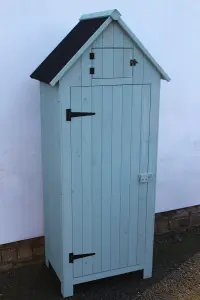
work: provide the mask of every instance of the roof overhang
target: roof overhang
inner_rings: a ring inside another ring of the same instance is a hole
[[[121,18],[121,15],[117,9],[112,9],[114,10],[111,10],[100,12],[89,14],[82,15],[79,20],[84,20],[93,18],[108,17],[107,19],[99,28],[89,39],[79,50],[71,59],[60,71],[52,80],[50,83],[51,86],[54,86],[61,78],[72,66],[80,57],[85,51],[107,27],[113,20],[117,21],[118,23],[129,36],[133,41],[149,60],[157,70],[160,73],[161,79],[165,80],[169,82],[171,80],[169,76],[168,75],[151,55],[148,51],[130,29],[124,22]]]

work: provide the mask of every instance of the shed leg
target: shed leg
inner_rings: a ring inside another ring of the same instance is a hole
[[[143,279],[147,279],[152,277],[152,265],[150,264],[146,266],[145,267],[143,271]]]
[[[61,291],[63,298],[64,298],[68,297],[73,296],[73,284],[71,284],[67,282],[63,282],[65,281],[61,282]]]

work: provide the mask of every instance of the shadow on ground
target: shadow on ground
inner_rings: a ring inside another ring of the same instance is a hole
[[[121,276],[114,277],[83,284],[76,286],[73,300],[109,300],[113,299],[136,300],[150,299],[155,300],[200,300],[200,227],[193,230],[177,236],[167,236],[156,239],[154,251],[154,261],[153,278],[146,280],[141,280],[141,272],[137,272]],[[34,265],[25,267],[8,272],[0,274],[0,300],[10,299],[31,300],[57,300],[62,299],[60,292],[60,283],[53,271],[48,269],[43,265]]]

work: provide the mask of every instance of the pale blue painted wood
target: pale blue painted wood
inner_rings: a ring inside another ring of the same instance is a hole
[[[144,269],[144,277],[151,277],[152,269],[153,237],[155,200],[156,166],[159,102],[160,74],[123,30],[114,22],[93,42],[60,81],[58,86],[51,91],[44,90],[45,98],[55,104],[43,108],[46,120],[51,124],[45,128],[48,133],[43,143],[48,139],[58,141],[52,150],[46,147],[45,160],[49,170],[45,176],[44,185],[48,186],[48,194],[52,187],[58,190],[57,179],[60,183],[59,197],[56,201],[56,205],[45,202],[45,213],[50,221],[46,222],[45,229],[47,248],[46,254],[60,278],[63,296],[71,296],[73,292],[73,284],[129,272],[140,269]],[[96,116],[81,118],[75,118],[70,122],[66,122],[65,116],[67,107],[77,111],[96,111]],[[68,256],[71,251],[77,254],[87,252],[96,252],[95,256],[75,261],[73,265],[69,264]],[[141,184],[138,180],[138,174],[148,172],[153,173],[155,178],[147,184]],[[51,168],[57,168],[60,173],[53,182],[49,181]],[[135,67],[130,67],[130,60],[133,56],[137,59],[138,63]],[[89,55],[92,46],[96,60],[90,62]],[[95,75],[91,76],[88,71],[90,66],[95,66]],[[137,85],[121,87],[133,83]],[[122,89],[124,89],[124,96],[122,102]],[[53,253],[57,249],[56,256],[48,253]],[[57,237],[48,239],[53,234]],[[55,191],[49,196],[57,195]],[[62,243],[54,243],[60,239]],[[55,130],[59,131],[56,137]],[[57,236],[58,228],[61,230]],[[55,96],[58,103],[54,102]],[[61,266],[59,271],[59,261]],[[53,156],[53,162],[50,161]]]
[[[62,138],[62,156],[61,160],[62,170],[62,251],[63,273],[61,281],[61,290],[63,297],[72,296],[73,294],[73,264],[69,264],[69,253],[73,252],[73,245],[72,241],[73,237],[72,216],[72,175],[71,147],[71,122],[66,122],[66,109],[71,107],[71,101],[70,86],[80,86],[82,77],[81,68],[81,59],[79,59],[72,67],[68,73],[60,80],[59,85],[59,98],[61,102],[62,106],[61,118]]]
[[[89,70],[91,66],[91,60],[89,59],[89,55],[91,51],[91,48],[88,48],[83,54],[81,58],[81,74],[84,74],[84,76],[82,76],[82,80],[81,85],[84,86],[90,86],[91,84],[92,77],[91,76],[89,72]]]
[[[124,54],[123,59],[124,57],[123,61],[124,67],[124,72],[123,76],[126,77],[132,77],[133,75],[133,67],[130,66],[130,61],[133,57],[133,49],[126,48],[125,50],[124,48]]]
[[[117,23],[116,21],[114,24],[113,22],[113,46],[116,47],[123,48],[124,44],[123,46],[124,38],[124,33],[121,29]]]
[[[122,274],[126,274],[127,273],[136,271],[144,269],[143,268],[143,266],[142,266],[134,265],[136,266],[132,266],[124,268],[117,269],[109,271],[105,271],[105,272],[95,274],[82,277],[76,278],[74,278],[73,282],[74,284],[78,284],[91,281],[105,278]]]
[[[80,118],[82,123],[82,150],[81,148],[82,154],[82,159],[81,157],[82,165],[82,193],[83,204],[82,208],[83,212],[83,222],[82,226],[83,234],[83,248],[82,253],[89,253],[93,252],[92,247],[92,226],[93,228],[92,219],[92,181],[93,183],[91,170],[92,168],[92,147],[91,134],[92,130],[91,126],[92,118],[93,117],[89,116],[84,118]],[[91,87],[82,87],[82,112],[91,112]],[[83,259],[83,275],[87,275],[92,274],[92,257],[88,257]],[[74,217],[77,218],[77,216]]]
[[[122,129],[121,133],[122,137],[121,142],[121,183],[120,181],[121,189],[121,195],[120,219],[120,262],[119,266],[122,268],[128,265],[128,248],[129,235],[128,237],[129,231],[129,218],[133,218],[137,217],[135,212],[130,212],[130,176],[131,154],[131,122],[132,116],[131,118],[132,98],[132,86],[123,86],[123,97],[122,120]],[[135,147],[139,147],[139,145],[135,145]]]
[[[92,46],[92,50],[95,54],[95,58],[92,62],[92,66],[93,65],[95,69],[95,74],[91,77],[94,78],[102,78],[103,70],[103,50],[102,52],[103,44],[103,34],[101,34],[94,42]]]
[[[92,120],[92,196],[93,206],[92,210],[93,214],[92,233],[92,246],[93,244],[92,250],[96,254],[93,257],[93,273],[100,273],[102,269],[102,209],[102,205],[101,201],[102,191],[101,189],[102,185],[102,171],[101,167],[102,163],[102,153],[101,149],[102,145],[102,116],[103,118],[102,109],[102,104],[103,90],[102,86],[97,87],[92,87],[92,111],[96,113],[95,117]]]
[[[121,138],[122,108],[123,100],[122,96],[122,92],[123,86],[113,86],[113,100],[112,115],[113,113],[112,122],[112,180],[111,185],[112,189],[111,212],[111,270],[119,268],[119,260],[120,238],[119,234],[120,232],[120,212],[121,178],[121,148],[122,142]]]
[[[140,85],[133,86],[132,111],[131,138],[131,161],[130,165],[131,169],[130,176],[130,208],[129,231],[129,244],[128,261],[128,265],[131,266],[137,264],[136,258],[137,254],[137,248],[138,226],[138,195],[139,191],[138,176],[139,172],[140,150],[140,128],[141,124],[142,94],[142,86]]]
[[[116,78],[118,77],[121,78],[123,77],[123,72],[124,64],[123,66],[124,54],[124,50],[122,49],[114,49],[114,56],[113,61],[114,59],[113,69],[114,67],[113,74],[114,72],[113,77]]]
[[[112,48],[108,49],[103,49],[103,73],[102,77],[105,78],[113,78],[114,59],[114,52]]]
[[[94,42],[93,41],[92,48],[102,48],[103,46],[103,34],[102,32]]]
[[[154,235],[154,226],[155,204],[156,184],[157,162],[157,148],[158,144],[159,112],[160,90],[160,76],[153,67],[150,62],[146,61],[144,67],[145,72],[145,76],[150,77],[152,82],[151,87],[151,96],[152,102],[151,100],[150,129],[149,154],[148,172],[153,174],[153,179],[149,182],[148,186],[147,205],[146,231],[146,239],[144,267],[144,278],[148,278],[152,276],[153,249]]]
[[[129,84],[131,85],[133,80],[131,76],[130,78],[118,78],[104,79],[106,78],[100,79],[93,79],[92,82],[92,86],[114,86],[125,85],[129,85]]]
[[[103,48],[112,48],[113,46],[113,21],[112,24],[111,22],[103,32]]]
[[[127,32],[123,31],[124,35],[123,33],[123,47],[126,48],[133,48],[134,43],[133,42],[130,38],[126,33]]]
[[[134,51],[133,56],[137,61],[138,63],[133,68],[133,83],[135,84],[139,84],[143,83],[144,69],[144,56],[142,52],[135,46],[134,47]]]
[[[72,202],[73,224],[72,228],[73,232],[73,253],[78,254],[83,253],[83,193],[82,170],[82,118],[76,118],[71,120],[71,137],[70,135],[71,140],[72,178],[72,196],[71,194]],[[71,87],[71,107],[72,111],[82,111],[81,91],[81,87]],[[74,273],[74,277],[78,277],[83,275],[83,261],[80,259],[74,262],[73,267]]]
[[[62,250],[61,245],[62,241],[61,230],[61,203],[60,199],[61,189],[61,142],[60,138],[61,134],[60,119],[60,104],[58,101],[58,88],[53,88],[41,82],[40,87],[41,113],[41,126],[42,146],[43,188],[44,210],[44,219],[45,241],[45,248],[46,262],[50,261],[50,262],[60,279],[62,278],[62,265],[61,252]],[[50,222],[53,215],[55,222]]]
[[[113,56],[113,23],[112,23],[108,25],[108,27],[104,30],[103,35],[103,68],[103,78],[112,78],[113,76],[113,65],[114,61]],[[111,48],[109,49],[104,49],[106,48]]]
[[[110,218],[111,210],[111,155],[111,147],[112,125],[112,87],[108,86],[103,87],[103,96],[102,119],[102,271],[106,271],[110,270],[110,256],[111,250],[110,252],[111,234],[111,222]]]
[[[92,50],[95,54],[95,58],[92,62],[92,66],[93,65],[95,70],[95,74],[93,76],[92,74],[92,79],[95,78],[102,78],[103,76],[103,49],[101,48],[96,48]]]
[[[149,133],[150,111],[150,85],[142,85],[142,110],[141,129],[141,133],[140,156],[140,174],[147,173],[148,167],[149,145]],[[147,189],[148,185],[140,183],[139,190],[139,199],[138,222],[138,239],[137,260],[137,264],[141,264],[144,260],[145,250],[145,242],[146,234],[145,236],[146,228],[146,213]]]

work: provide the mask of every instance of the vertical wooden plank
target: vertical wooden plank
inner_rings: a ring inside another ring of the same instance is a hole
[[[103,32],[103,47],[109,48],[107,47],[112,48],[113,46],[113,21],[112,24],[111,22]]]
[[[89,116],[81,118],[82,124],[82,156],[81,160],[82,164],[82,182],[83,216],[83,253],[92,253],[92,194],[91,196],[92,190],[91,165],[92,154],[91,149],[92,151],[91,136],[91,125],[92,119],[91,121],[92,116]],[[91,112],[91,87],[82,87],[82,111]],[[85,275],[92,274],[92,257],[88,257],[83,259],[83,276]]]
[[[74,254],[78,254],[83,253],[83,238],[82,233],[83,217],[82,188],[82,161],[81,157],[82,149],[82,141],[81,137],[82,133],[82,129],[81,118],[74,118],[71,122],[71,143],[72,177],[72,201],[73,223],[73,250]],[[72,111],[82,111],[81,104],[81,87],[72,87],[71,90],[71,107]],[[78,277],[83,275],[82,260],[75,260],[74,264],[74,277]]]
[[[59,82],[59,99],[61,102],[62,110],[61,114],[62,144],[61,142],[62,150],[62,158],[61,162],[62,174],[62,197],[61,220],[62,224],[61,228],[62,236],[62,256],[63,272],[62,276],[61,285],[62,293],[63,297],[72,296],[73,294],[73,264],[69,264],[69,253],[73,252],[73,222],[72,199],[72,177],[71,136],[71,122],[66,122],[66,109],[71,107],[71,103],[70,86],[81,86],[81,60],[79,59]]]
[[[81,63],[82,79],[82,86],[91,86],[91,77],[92,79],[90,72],[89,72],[91,65],[92,67],[92,65],[91,61],[92,62],[89,58],[89,55],[91,51],[91,48],[88,48],[83,54],[81,58]]]
[[[95,59],[92,62],[92,64],[95,70],[95,72],[92,78],[102,78],[103,70],[103,53],[102,49],[103,45],[103,34],[101,34],[94,42],[92,47],[93,47],[92,51],[93,51],[95,55]]]
[[[123,85],[123,98],[122,121],[122,139],[121,144],[122,142],[121,171],[121,198],[120,221],[120,267],[126,267],[128,264],[128,248],[129,235],[128,237],[129,231],[129,217],[130,185],[130,171],[131,151],[130,153],[131,145],[131,118],[132,96],[132,85]]]
[[[103,78],[113,78],[113,65],[114,61],[113,56],[113,23],[111,23],[105,30],[103,33],[103,72]],[[110,49],[105,49],[105,48],[109,48]]]
[[[98,48],[93,50],[95,55],[95,59],[92,62],[92,63],[94,67],[94,72],[95,72],[93,76],[91,77],[94,78],[102,78],[103,76],[103,50],[102,48]]]
[[[123,67],[124,71],[124,77],[132,77],[133,72],[133,68],[134,67],[130,66],[130,61],[133,57],[133,49],[129,49],[128,48],[124,49],[123,61],[124,69]]]
[[[139,171],[140,149],[140,135],[141,115],[142,85],[138,85],[131,87],[133,88],[132,107],[132,123],[131,128],[132,126],[131,145],[131,173],[130,178],[131,176],[130,183],[131,181],[130,188],[130,207],[129,228],[129,244],[128,265],[131,266],[136,265],[137,246],[138,224],[138,201],[139,183],[138,179]]]
[[[114,78],[124,77],[123,76],[123,64],[124,56],[123,58],[124,50],[122,49],[114,49],[114,62],[113,66],[114,72],[113,70],[114,74],[113,73]]]
[[[144,56],[140,49],[139,48],[135,46],[134,49],[134,53],[133,57],[137,60],[138,63],[133,68],[133,83],[136,84],[142,84],[143,82],[143,70]]]
[[[110,270],[110,242],[111,238],[110,229],[110,216],[111,210],[110,212],[111,198],[111,133],[112,127],[111,129],[112,121],[112,86],[103,86],[103,106],[102,113],[103,117],[102,124],[102,271]]]
[[[99,35],[97,39],[93,42],[92,47],[93,48],[102,48],[103,42],[103,33]]]
[[[113,78],[114,59],[113,55],[114,53],[113,49],[103,49],[103,78]]]
[[[149,144],[149,134],[150,100],[150,89],[149,85],[142,85],[142,107],[141,130],[141,134],[140,157],[140,174],[147,173],[148,166]],[[146,212],[147,190],[147,183],[140,183],[139,190],[139,201],[138,224],[138,239],[137,260],[137,264],[142,264],[144,261],[145,248],[146,228]]]
[[[118,47],[123,48],[124,36],[123,32],[119,25],[118,26],[117,22],[113,22],[113,44],[115,48]]]
[[[149,157],[148,172],[153,174],[153,178],[149,181],[148,185],[147,202],[147,208],[146,229],[146,241],[144,274],[144,278],[151,277],[152,273],[153,252],[154,230],[155,203],[156,187],[157,160],[158,133],[159,117],[160,88],[160,75],[153,67],[150,62],[146,62],[144,68],[145,66],[145,77],[150,78],[152,83],[150,93],[151,99],[150,122],[150,130],[149,153]]]
[[[112,133],[112,185],[111,220],[111,269],[115,269],[119,268],[119,247],[120,219],[120,202],[121,184],[120,179],[121,181],[121,133],[122,111],[122,86],[113,86],[113,110]]]
[[[133,42],[128,35],[124,32],[123,39],[123,47],[126,48],[133,48],[134,44],[133,46]]]
[[[93,215],[92,238],[93,243],[92,248],[92,252],[97,253],[92,257],[93,261],[93,273],[101,272],[102,268],[102,224],[103,220],[102,215],[102,199],[101,197],[102,193],[101,189],[102,179],[102,172],[101,165],[102,157],[101,159],[102,136],[102,87],[98,86],[92,88],[92,111],[96,113],[95,117],[92,120],[92,197],[93,207],[92,211]]]

